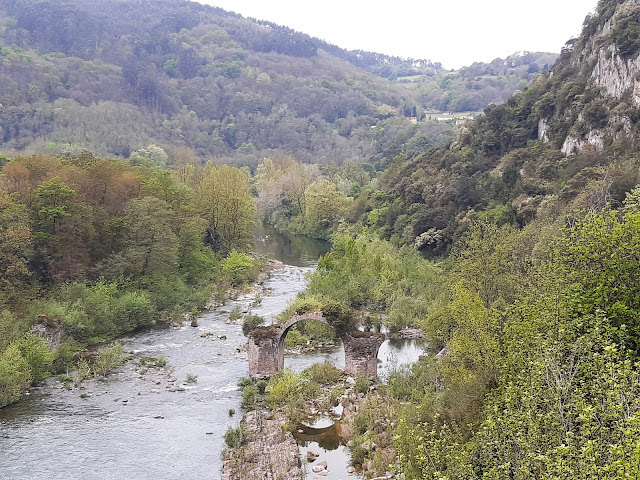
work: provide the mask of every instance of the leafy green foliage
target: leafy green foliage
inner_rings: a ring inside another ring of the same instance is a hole
[[[312,277],[309,289],[294,303],[294,310],[314,309],[321,310],[335,328],[345,332],[353,327],[353,313],[347,309],[365,309],[387,313],[385,323],[391,331],[397,331],[408,326],[418,326],[425,317],[431,305],[441,293],[438,287],[438,267],[423,261],[415,250],[407,248],[399,249],[370,235],[363,234],[354,239],[347,235],[335,236],[332,251],[320,260],[318,269]]]
[[[576,295],[574,307],[579,314],[584,315],[603,312],[615,328],[621,329],[621,338],[632,342],[631,348],[636,350],[639,342],[640,326],[637,320],[640,313],[640,299],[638,295],[637,274],[640,264],[638,253],[640,246],[640,213],[629,213],[621,217],[615,211],[606,211],[591,214],[567,228],[564,236],[557,244],[555,252],[558,266],[571,284],[575,287]]]
[[[227,246],[246,249],[248,232],[253,222],[253,203],[246,173],[233,167],[184,165],[182,170],[173,172],[156,167],[133,166],[123,161],[102,159],[85,152],[64,157],[38,155],[14,158],[4,166],[1,176],[0,213],[0,284],[0,354],[12,344],[20,350],[22,359],[28,362],[30,380],[38,383],[56,370],[69,371],[76,344],[97,343],[162,320],[178,318],[180,314],[208,301],[214,289],[223,290],[232,282],[238,285],[254,277],[260,266],[239,250],[225,260]],[[63,329],[68,343],[51,354],[41,339],[25,334],[29,326],[42,318]],[[217,210],[221,201],[228,212],[217,230],[208,228],[211,213],[202,206]],[[216,173],[222,197],[202,186]],[[105,358],[92,366],[93,372],[104,373],[112,363]],[[215,231],[221,234],[221,243],[211,242],[208,234]],[[163,155],[159,149],[148,147],[146,156]],[[13,369],[14,374],[19,376],[21,369]]]
[[[228,448],[239,448],[243,446],[246,442],[248,437],[249,432],[241,426],[240,427],[232,428],[231,427],[225,432],[224,437],[224,441]]]
[[[257,315],[246,315],[243,320],[242,329],[244,336],[248,336],[250,332],[254,329],[259,327],[263,325],[264,320],[261,316]]]
[[[242,393],[242,397],[241,404],[244,409],[249,410],[255,409],[257,407],[257,403],[259,391],[255,385],[248,385],[244,387]]]
[[[397,371],[388,382],[394,399],[413,405],[402,412],[394,440],[398,470],[410,478],[506,478],[573,478],[577,476],[622,478],[637,471],[639,425],[637,421],[640,405],[635,401],[639,378],[635,305],[637,287],[632,279],[635,266],[636,212],[622,214],[606,209],[575,218],[562,230],[556,227],[551,254],[542,255],[543,261],[522,264],[510,251],[533,260],[537,248],[549,252],[549,236],[528,236],[540,226],[536,223],[519,235],[490,227],[474,228],[457,252],[451,272],[450,299],[431,320],[443,325],[449,354],[431,361],[421,361],[410,370]],[[486,268],[489,278],[473,266],[476,262]],[[521,273],[517,283],[511,275],[515,266]],[[492,267],[491,257],[501,270]],[[415,387],[430,384],[432,388]]]
[[[32,382],[40,382],[51,376],[53,366],[54,356],[49,350],[48,346],[42,338],[31,334],[26,335],[15,343],[15,344],[22,354],[22,356],[27,363],[31,374]]]
[[[616,21],[615,26],[611,34],[618,51],[623,58],[634,58],[640,51],[640,27],[639,23],[640,17],[640,8],[636,7],[631,7],[624,11],[623,15],[619,16]]]
[[[313,382],[309,379],[307,374],[297,374],[288,369],[275,376],[271,377],[266,391],[265,400],[266,404],[273,408],[285,406],[294,409],[301,406],[305,401],[314,397],[319,393],[319,385]]]
[[[355,383],[354,388],[356,392],[365,394],[369,392],[370,388],[370,382],[368,378],[362,376],[358,376],[356,379]]]
[[[323,385],[336,383],[342,375],[342,372],[336,367],[330,363],[325,361],[326,362],[315,364],[305,370],[304,374],[308,376],[313,382]]]
[[[122,363],[124,354],[122,345],[118,342],[115,343],[107,347],[103,347],[98,351],[98,355],[92,366],[92,370],[96,375],[105,376],[112,370],[117,367]]]
[[[256,263],[247,255],[233,250],[226,259],[222,261],[221,266],[223,274],[225,274],[232,284],[239,285],[248,281],[255,276],[257,272]]]
[[[19,399],[23,390],[27,388],[31,383],[32,377],[28,361],[24,358],[20,350],[17,345],[10,345],[0,356],[0,407],[13,403]]]

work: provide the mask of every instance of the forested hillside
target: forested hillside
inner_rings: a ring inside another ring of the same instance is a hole
[[[526,225],[537,217],[560,216],[578,208],[599,208],[608,203],[619,207],[627,192],[639,181],[636,160],[640,103],[637,58],[640,46],[636,39],[638,35],[638,5],[634,2],[602,1],[596,15],[587,17],[582,35],[569,41],[555,65],[528,88],[515,94],[503,104],[489,106],[478,120],[463,127],[456,142],[407,157],[400,155],[378,181],[387,199],[368,197],[371,213],[365,223],[383,231],[383,235],[397,243],[416,244],[425,255],[444,255],[473,219],[485,219],[499,224]]]
[[[194,157],[200,160],[213,158],[253,166],[266,157],[286,153],[305,163],[336,163],[375,160],[392,150],[414,153],[423,147],[447,143],[456,138],[454,126],[433,121],[412,122],[408,117],[425,118],[427,109],[480,110],[493,101],[500,101],[532,80],[554,56],[531,55],[448,74],[441,66],[427,61],[407,60],[366,52],[348,52],[319,40],[271,23],[252,21],[213,7],[178,0],[130,1],[81,1],[1,0],[0,5],[0,137],[3,153],[31,153],[76,154],[86,149],[97,155],[128,158],[133,152],[155,143],[168,153],[170,163]],[[420,80],[414,84],[399,84],[398,77]]]

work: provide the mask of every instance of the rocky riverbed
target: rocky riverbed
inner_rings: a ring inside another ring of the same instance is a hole
[[[364,393],[361,383],[357,388],[353,377],[343,377],[340,381],[323,387],[322,392],[294,412],[285,406],[270,412],[250,411],[240,423],[246,434],[244,445],[238,448],[228,449],[225,453],[223,480],[266,479],[320,479],[367,478],[390,479],[395,477],[386,468],[395,459],[392,444],[392,431],[395,425],[390,422],[391,414],[384,399],[384,393],[377,391],[384,386],[371,385],[370,390]],[[350,461],[350,449],[355,453]]]

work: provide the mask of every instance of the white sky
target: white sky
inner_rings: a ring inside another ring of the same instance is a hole
[[[504,57],[519,51],[542,51],[559,52],[567,40],[579,34],[585,16],[596,8],[597,0],[417,0],[410,1],[365,0],[196,0],[202,3],[212,5],[250,17],[270,21],[325,40],[347,50],[360,49],[397,56],[427,59],[441,63],[447,68],[457,68],[478,61],[490,61],[497,57]]]

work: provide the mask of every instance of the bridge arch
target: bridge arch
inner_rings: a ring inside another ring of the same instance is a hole
[[[248,345],[249,375],[254,378],[266,377],[275,374],[284,368],[285,338],[290,329],[297,323],[304,320],[316,320],[333,327],[321,311],[313,311],[295,315],[282,324],[259,328],[249,332]],[[339,333],[345,349],[345,373],[354,376],[362,375],[371,378],[377,378],[377,357],[379,348],[385,338],[384,334],[364,332],[354,330],[346,332]]]

